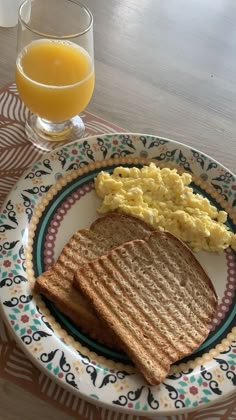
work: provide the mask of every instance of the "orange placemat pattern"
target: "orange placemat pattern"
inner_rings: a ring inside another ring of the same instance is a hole
[[[145,420],[146,417],[133,416],[111,411],[107,409],[98,407],[87,402],[73,395],[59,386],[32,364],[16,344],[14,340],[9,334],[3,322],[0,317],[0,375],[15,383],[44,400],[59,408],[78,420]],[[4,87],[0,92],[0,207],[6,196],[23,172],[27,168],[39,159],[44,153],[29,143],[26,138],[24,131],[24,123],[28,113],[19,97],[14,83]],[[156,416],[155,418],[161,420],[197,420],[210,419],[219,420],[236,420],[236,397],[233,395],[222,402],[206,409],[187,414],[168,417]],[[86,135],[94,135],[102,133],[122,132],[126,131],[115,125],[89,113],[85,112],[82,116],[84,120],[86,128]]]

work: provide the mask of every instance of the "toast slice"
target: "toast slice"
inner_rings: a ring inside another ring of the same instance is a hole
[[[105,254],[113,248],[127,241],[138,238],[144,238],[152,232],[153,228],[140,220],[130,216],[124,216],[118,213],[102,217],[92,225],[92,230],[87,229],[83,229],[75,233],[63,249],[57,261],[49,271],[45,272],[36,279],[34,290],[43,295],[55,304],[56,307],[92,338],[112,348],[120,349],[120,343],[115,334],[104,326],[104,324],[97,315],[85,297],[73,287],[73,282],[74,272],[83,264]]]
[[[156,385],[162,382],[168,374],[171,364],[192,353],[208,336],[210,323],[217,307],[217,297],[211,281],[189,249],[185,245],[172,235],[168,233],[154,232],[145,240],[135,240],[124,244],[105,255],[82,266],[76,271],[74,283],[85,294],[98,314],[114,332],[118,337],[124,349],[134,362],[149,384]]]
[[[142,239],[148,236],[152,232],[157,230],[157,229],[138,218],[117,212],[111,212],[95,220],[90,227],[92,231],[97,233],[106,238],[110,237],[111,232],[116,232],[114,239],[116,242],[116,246],[119,246],[122,242],[120,241],[127,242],[136,239]],[[122,239],[125,238],[125,241]]]

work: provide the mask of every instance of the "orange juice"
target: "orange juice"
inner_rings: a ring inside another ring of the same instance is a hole
[[[93,63],[88,53],[81,47],[71,42],[49,40],[43,39],[31,43],[22,51],[18,57],[16,64],[16,81],[18,90],[21,97],[26,106],[34,113],[43,118],[53,122],[58,122],[66,120],[78,114],[85,109],[91,98],[94,87],[94,74]]]

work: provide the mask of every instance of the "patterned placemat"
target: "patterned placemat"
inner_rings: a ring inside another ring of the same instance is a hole
[[[139,417],[113,412],[107,409],[97,407],[73,395],[59,386],[43,373],[38,370],[27,358],[15,343],[13,338],[9,334],[3,322],[0,317],[0,375],[22,387],[35,395],[48,402],[75,418],[81,420],[145,420],[147,417]],[[27,139],[24,130],[24,126],[28,113],[18,95],[15,84],[11,83],[3,88],[0,92],[0,206],[10,190],[24,171],[41,157],[45,153],[35,148]],[[234,395],[222,402],[206,409],[187,414],[168,417],[155,417],[159,420],[195,420],[199,419],[230,420],[236,420],[236,396]],[[124,132],[125,130],[92,114],[85,112],[82,116],[86,127],[86,136],[92,135],[96,135],[100,133]]]

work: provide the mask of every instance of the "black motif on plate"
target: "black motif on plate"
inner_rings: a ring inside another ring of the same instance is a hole
[[[125,157],[125,156],[133,154],[131,151],[127,150],[123,150],[119,152],[113,152],[115,153],[111,154],[111,158],[114,158]]]
[[[103,157],[105,159],[107,155],[108,149],[105,145],[104,140],[101,138],[97,138],[97,143],[100,148],[101,153],[102,151]]]
[[[41,338],[43,338],[51,336],[53,334],[49,334],[43,331],[35,331],[31,336],[29,335],[23,335],[21,338],[24,343],[24,344],[28,345],[32,343],[33,341],[37,342],[41,340]]]
[[[2,280],[1,280],[0,284],[0,288],[5,286],[9,287],[12,286],[13,282],[15,284],[20,284],[22,282],[27,282],[27,279],[24,277],[20,275],[16,275],[18,276],[14,276],[14,278],[8,278],[10,277],[5,278]]]
[[[207,371],[203,365],[201,365],[200,369],[200,373],[204,380],[208,382],[209,383],[209,387],[215,394],[220,395],[222,394],[222,392],[219,388],[218,383],[214,380],[212,380],[212,375],[210,371]]]
[[[53,361],[55,362],[57,370],[60,366],[61,373],[65,374],[65,379],[66,383],[77,389],[78,389],[78,385],[75,380],[75,376],[71,371],[71,367],[69,363],[67,361],[64,352],[59,349],[56,349],[56,350],[46,353],[41,354],[40,359],[42,363],[48,364]],[[57,360],[57,356],[59,356],[59,360],[58,362]],[[61,356],[58,355],[60,355],[61,352]]]
[[[148,147],[148,149],[150,149],[154,147],[158,147],[158,146],[166,144],[169,141],[157,138],[153,141],[152,141]],[[163,155],[165,155],[164,153]]]
[[[234,364],[232,369],[230,363],[226,362],[224,359],[218,358],[214,358],[214,360],[218,363],[220,368],[225,374],[226,371],[226,377],[230,380],[231,380],[233,385],[236,386],[236,375],[234,371],[232,370],[234,368]],[[234,344],[227,349],[227,352],[222,352],[221,354],[229,353],[231,350],[231,349],[236,347],[236,345]]]
[[[122,144],[124,144],[129,147],[133,149],[134,150],[135,150],[135,146],[134,148],[133,144],[132,140],[131,140],[129,135],[123,135],[122,138]],[[143,136],[139,137],[139,138],[142,142],[145,147],[146,142],[146,138]]]
[[[92,149],[91,150],[91,146],[90,144],[86,139],[83,143],[83,146],[86,152],[87,157],[91,160],[94,161],[95,161]]]
[[[3,233],[9,230],[11,230],[16,229],[16,228],[18,224],[16,217],[16,212],[12,209],[14,209],[14,207],[11,202],[11,200],[10,199],[7,203],[5,210],[7,213],[8,223],[1,224],[0,229],[0,233]],[[12,225],[13,223],[13,227]]]
[[[37,170],[34,172],[32,171],[28,173],[25,177],[25,179],[32,179],[36,177],[41,177],[43,175],[49,175],[52,171],[52,169],[49,158],[42,161],[42,167],[46,168],[46,170],[44,169]]]
[[[177,390],[172,385],[166,384],[164,381],[163,384],[167,390],[169,395],[169,397],[170,399],[175,401],[175,407],[177,408],[181,408],[185,407],[185,405],[183,401],[179,399],[179,394]]]
[[[148,405],[151,409],[156,410],[159,408],[159,402],[154,397],[150,387],[145,386],[141,386],[143,387],[138,388],[134,391],[129,391],[127,395],[120,395],[118,399],[113,401],[113,404],[120,406],[125,406],[130,402],[134,403],[133,402],[138,400],[145,392],[146,394],[146,400]]]
[[[24,303],[22,304],[29,303],[32,299],[32,295],[25,296],[27,295],[22,295],[18,298],[14,297],[10,300],[8,301],[4,301],[3,304],[8,307],[13,307],[17,306],[19,302]],[[15,276],[18,277],[20,276]]]
[[[80,168],[86,165],[88,165],[88,162],[86,161],[80,161],[79,163],[73,162],[75,163],[70,164],[66,170],[66,171],[75,170]]]

